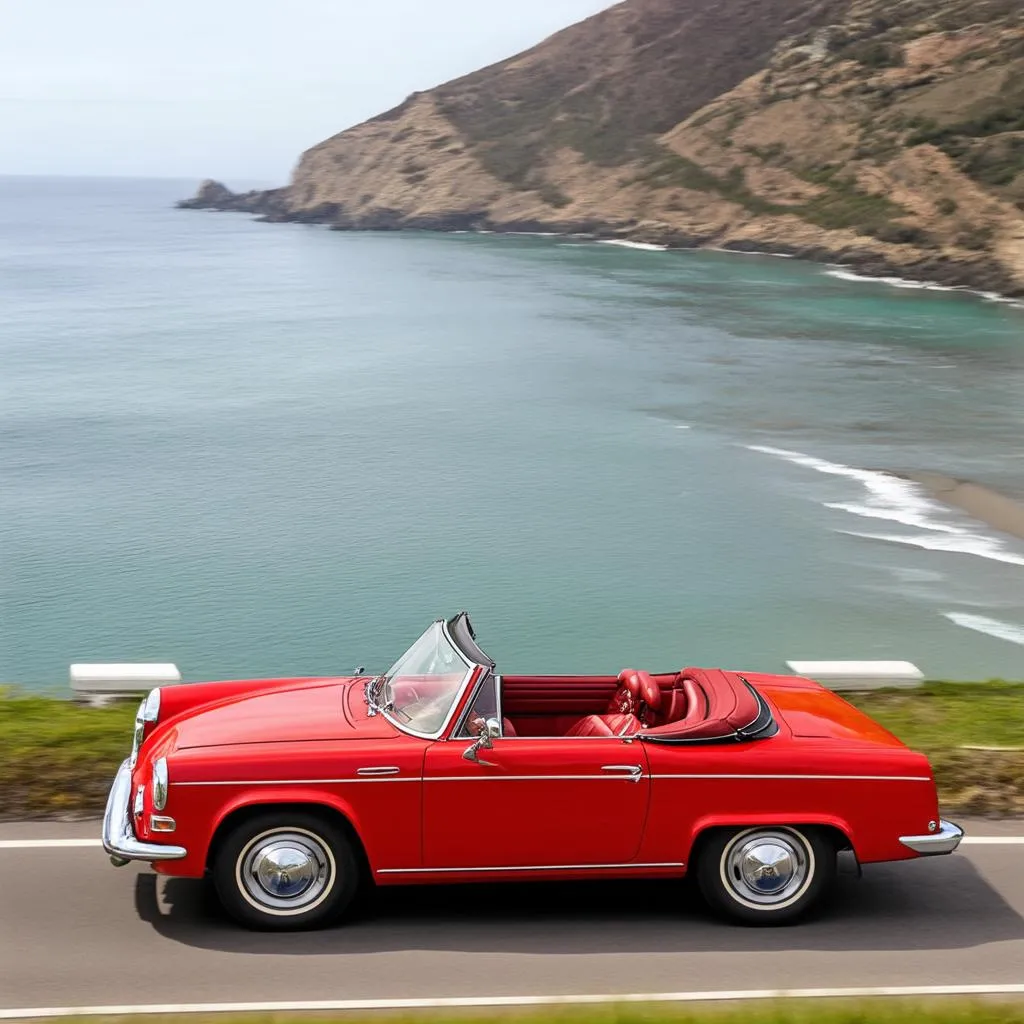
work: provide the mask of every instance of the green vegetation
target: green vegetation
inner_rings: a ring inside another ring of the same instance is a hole
[[[991,682],[985,683],[931,683],[917,690],[892,690],[846,695],[847,699],[932,760],[944,807],[952,812],[1024,814],[1024,750],[970,750],[963,747],[1024,747],[1024,683]],[[0,818],[32,818],[101,812],[116,768],[129,751],[135,706],[122,704],[108,709],[86,709],[64,700],[0,693]]]
[[[905,62],[905,55],[902,47],[877,40],[864,40],[844,47],[837,55],[841,59],[854,60],[868,68],[877,69],[887,67],[902,66]]]
[[[17,697],[0,692],[0,817],[15,818],[46,817],[68,812],[100,812],[105,804],[106,795],[117,767],[130,750],[135,705],[120,705],[107,709],[83,709],[70,702],[39,697]]]
[[[714,193],[755,213],[762,214],[778,214],[800,212],[794,208],[775,204],[756,195],[747,188],[743,169],[735,166],[726,176],[718,176],[692,161],[661,146],[650,146],[647,151],[650,158],[646,169],[634,180],[647,183],[655,187],[680,187],[697,191]]]
[[[571,199],[556,185],[546,181],[538,190],[538,194],[542,201],[548,205],[559,209],[563,208],[571,203]]]
[[[954,161],[962,172],[980,184],[997,188],[1009,185],[1024,172],[1024,138],[1011,133],[1024,132],[1024,72],[1008,76],[1000,91],[974,105],[967,115],[943,125],[931,118],[917,118],[906,145],[915,146],[925,144],[935,145]]]
[[[910,746],[929,752],[967,745],[1017,746],[1024,750],[1024,684],[995,680],[981,683],[957,683],[933,682],[912,690],[888,690],[846,694],[845,698],[897,735]]]
[[[468,1008],[449,1011],[422,1011],[372,1016],[377,1024],[517,1024],[906,1024],[907,1020],[919,1024],[1024,1024],[1024,1005],[1018,1001],[975,1001],[953,1000],[921,1002],[903,999],[881,998],[858,1001],[767,1000],[728,1008],[716,1005],[648,1003],[555,1007],[530,1009],[506,1008],[487,1010]],[[182,1017],[171,1014],[161,1017],[162,1024],[300,1024],[311,1017],[290,1013],[237,1015],[220,1013]],[[336,1013],[318,1013],[314,1019],[324,1024],[339,1024],[354,1017]],[[120,1017],[102,1019],[134,1024],[140,1018]]]
[[[983,814],[1024,814],[1024,684],[993,681],[986,683],[931,683],[913,691],[883,691],[845,695],[847,699],[899,737],[902,741],[930,757],[944,810]],[[1010,749],[963,749],[973,747]]]
[[[677,187],[716,194],[758,215],[794,215],[826,229],[849,229],[895,244],[913,244],[925,246],[932,244],[930,236],[921,229],[897,221],[909,211],[886,197],[861,191],[852,176],[840,174],[838,165],[829,164],[799,173],[805,180],[824,187],[825,191],[802,205],[782,205],[762,198],[749,190],[742,167],[734,167],[726,175],[717,175],[692,161],[661,146],[649,146],[647,167],[635,180],[658,188]],[[763,151],[772,160],[786,152],[778,144]]]

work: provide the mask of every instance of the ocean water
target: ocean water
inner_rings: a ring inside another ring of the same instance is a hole
[[[175,211],[172,201],[193,191],[195,182],[0,178],[0,681],[66,693],[69,662],[173,660],[187,679],[384,669],[432,619],[469,609],[481,643],[507,672],[616,672],[626,666],[665,670],[690,664],[781,671],[787,659],[911,659],[934,677],[1024,676],[1024,544],[944,507],[882,470],[931,470],[971,478],[1024,498],[1024,310],[978,297],[845,279],[800,261],[719,253],[666,252],[554,238],[337,233],[309,226],[260,224],[243,215]]]

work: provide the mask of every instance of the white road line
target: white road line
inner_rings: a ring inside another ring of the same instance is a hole
[[[992,995],[1024,995],[1024,983],[954,985],[701,991],[664,993],[645,993],[518,996],[484,996],[394,999],[366,999],[175,1004],[154,1004],[0,1009],[0,1020],[21,1020],[78,1016],[113,1016],[204,1013],[256,1013],[467,1008],[635,1003],[706,1002],[790,999],[810,999]]]
[[[88,838],[74,838],[70,839],[38,839],[0,840],[0,850],[38,849],[49,848],[98,848],[102,845],[100,839]],[[979,836],[967,835],[961,840],[961,845],[1024,845],[1024,836]]]
[[[74,838],[70,839],[35,839],[13,840],[0,840],[0,850],[7,849],[69,848],[80,847],[98,847],[102,845],[100,839],[88,838]]]

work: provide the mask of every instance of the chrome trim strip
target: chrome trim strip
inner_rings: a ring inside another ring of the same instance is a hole
[[[424,777],[423,782],[478,781],[595,781],[621,781],[621,776],[610,774],[584,774],[574,775],[562,774],[558,775],[536,774],[534,775],[474,775],[452,776],[430,776]]]
[[[377,767],[365,767],[357,769],[357,775],[362,776],[385,776],[396,775],[400,773],[401,769],[396,766],[381,766]]]
[[[619,741],[628,744],[645,737],[642,731],[625,735],[587,736],[541,735],[532,736],[528,735],[504,735],[500,738],[503,742],[556,741],[576,742],[583,741]]]
[[[930,777],[914,776],[859,775],[776,774],[767,774],[761,773],[749,774],[722,773],[724,774],[651,774],[651,779],[769,779],[850,780],[929,782],[933,781]]]
[[[618,775],[607,774],[551,775],[546,774],[524,775],[486,775],[381,777],[300,779],[189,781],[170,781],[170,787],[219,786],[304,785],[326,785],[368,783],[446,782],[519,781],[588,781],[593,780],[616,781]],[[933,782],[930,777],[853,775],[767,774],[731,774],[653,774],[640,776],[651,780],[690,779],[750,780],[755,779],[782,780],[819,780],[842,781],[852,780],[879,781]],[[621,766],[624,771],[628,766]]]
[[[662,862],[658,863],[629,863],[548,865],[469,867],[444,867],[393,869],[377,869],[376,874],[414,874],[498,872],[591,870],[628,869],[683,868],[684,862]]]
[[[170,783],[171,787],[222,786],[299,785],[327,785],[365,783],[392,783],[458,781],[552,781],[581,780],[616,781],[618,777],[613,775],[497,775],[492,776],[472,775],[463,776],[433,776],[422,778],[418,776],[400,777],[381,777],[314,779],[244,780],[210,781],[179,781]]]
[[[418,776],[396,778],[392,777],[345,778],[323,779],[282,779],[258,780],[181,781],[171,782],[171,787],[220,786],[255,786],[278,785],[325,785],[367,783],[398,783],[419,782],[423,780]]]
[[[157,844],[138,841],[132,826],[129,809],[132,785],[130,759],[125,759],[118,770],[109,794],[102,826],[102,844],[115,866],[123,866],[133,859],[149,862],[183,859],[188,851],[182,846]]]
[[[938,855],[949,854],[955,851],[964,836],[964,830],[950,821],[940,820],[939,825],[939,831],[930,834],[913,836],[904,836],[899,839],[900,843],[921,855]]]

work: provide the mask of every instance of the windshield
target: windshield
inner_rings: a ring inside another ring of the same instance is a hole
[[[421,735],[434,736],[440,733],[447,721],[472,667],[450,642],[440,621],[428,629],[381,679],[376,695],[386,715],[399,727]]]

